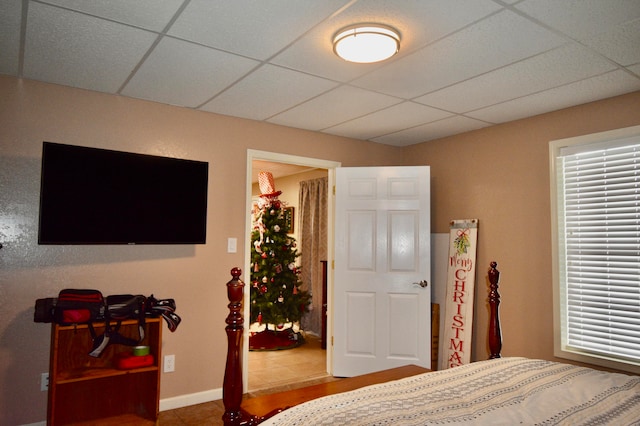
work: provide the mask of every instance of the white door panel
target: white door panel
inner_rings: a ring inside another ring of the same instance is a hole
[[[337,376],[351,376],[408,364],[430,367],[430,289],[414,284],[424,280],[430,281],[430,210],[429,167],[368,167],[364,168],[336,168],[336,221],[334,287],[334,346],[333,373]]]
[[[347,335],[347,352],[359,356],[375,356],[375,293],[370,293],[351,292],[347,294],[346,304],[348,309],[347,316],[347,324],[346,331],[348,334],[351,330],[356,331],[353,335]]]

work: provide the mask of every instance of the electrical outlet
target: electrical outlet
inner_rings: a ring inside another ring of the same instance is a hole
[[[174,372],[175,370],[175,355],[166,355],[164,358],[164,372],[167,373]]]
[[[41,373],[41,380],[40,387],[41,391],[48,391],[49,383],[49,373]]]

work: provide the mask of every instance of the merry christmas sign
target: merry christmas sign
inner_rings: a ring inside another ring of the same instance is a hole
[[[450,227],[447,285],[445,304],[444,324],[443,353],[439,368],[441,370],[465,364],[470,363],[476,265],[476,258],[478,223],[478,219],[451,220]]]

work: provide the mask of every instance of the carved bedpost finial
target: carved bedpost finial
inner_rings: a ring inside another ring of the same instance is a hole
[[[242,273],[242,270],[238,267],[233,267],[230,272],[234,280],[238,280]]]
[[[497,269],[497,262],[494,261],[490,263],[490,268],[488,275],[490,285],[489,300],[490,311],[489,330],[489,343],[490,355],[489,359],[501,358],[500,354],[502,345],[501,329],[499,315],[500,296],[498,292],[500,273]]]
[[[242,374],[241,354],[243,327],[242,305],[244,284],[239,278],[242,272],[240,268],[235,267],[231,271],[232,279],[227,284],[227,291],[229,302],[228,306],[229,310],[229,314],[226,319],[227,326],[225,328],[228,340],[228,347],[226,365],[223,386],[223,402],[225,411],[222,419],[225,425],[239,425],[242,420],[242,413],[240,407],[243,393]]]

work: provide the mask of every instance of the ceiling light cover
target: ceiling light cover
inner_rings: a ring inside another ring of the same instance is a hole
[[[361,63],[370,63],[382,61],[391,57],[399,51],[400,45],[400,37],[397,31],[390,27],[377,24],[360,24],[362,25],[351,26],[343,29],[338,32],[333,41],[334,47],[334,52],[340,57],[347,61]]]

